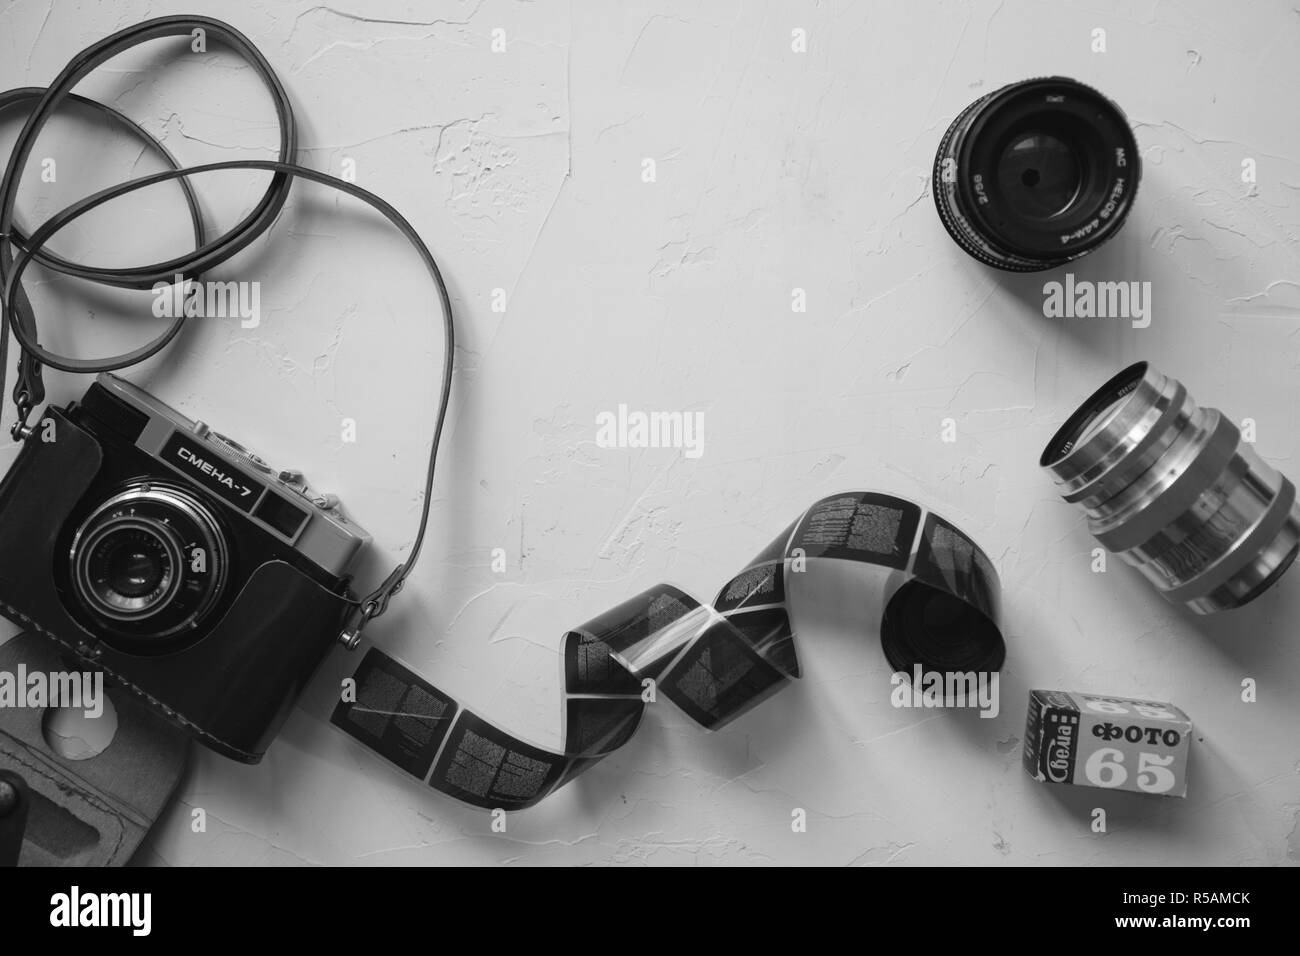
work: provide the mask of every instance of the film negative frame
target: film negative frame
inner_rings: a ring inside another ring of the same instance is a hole
[[[910,500],[878,492],[847,492],[817,501],[705,604],[668,583],[649,588],[566,634],[561,644],[563,752],[535,746],[469,710],[395,658],[371,645],[353,674],[355,699],[336,703],[329,722],[397,768],[442,793],[479,808],[517,810],[533,806],[630,741],[644,716],[646,681],[706,730],[719,730],[800,677],[791,603],[791,575],[814,574],[829,561],[847,562],[873,573],[884,604],[879,633],[885,656],[895,671],[998,671],[1006,652],[998,625],[1000,592],[996,571],[982,550],[954,525]]]

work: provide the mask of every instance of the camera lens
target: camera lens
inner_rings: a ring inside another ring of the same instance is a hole
[[[942,223],[959,246],[978,261],[1010,271],[1041,271],[1068,262],[1096,248],[1119,229],[1130,209],[1140,176],[1140,161],[1135,140],[1122,111],[1100,93],[1073,80],[1059,77],[1024,81],[1003,87],[969,105],[948,128],[936,154],[933,175],[935,201]]]
[[[1184,603],[1201,614],[1239,607],[1263,593],[1286,571],[1300,550],[1300,510],[1292,483],[1257,456],[1249,444],[1242,444],[1238,428],[1216,409],[1198,407],[1181,384],[1141,362],[1122,371],[1092,395],[1061,427],[1042,454],[1039,463],[1051,473],[1063,497],[1086,512],[1090,531],[1102,545],[1138,569],[1169,601]]]
[[[145,481],[135,482],[97,507],[77,530],[70,549],[72,589],[92,628],[130,650],[171,650],[179,634],[197,636],[199,626],[218,601],[226,579],[228,559],[224,536],[214,515],[198,498],[179,486]]]
[[[127,519],[107,524],[88,545],[89,553],[85,568],[90,593],[106,612],[135,616],[148,612],[165,599],[175,580],[174,569],[179,560],[179,546],[165,526],[157,529],[146,523]]]

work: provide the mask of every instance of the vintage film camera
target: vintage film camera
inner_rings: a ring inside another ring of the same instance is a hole
[[[210,747],[235,760],[259,762],[321,658],[347,625],[357,603],[348,590],[351,572],[370,537],[345,516],[334,497],[314,495],[298,472],[277,471],[239,444],[177,413],[147,392],[109,373],[101,374],[79,402],[46,409],[0,486],[0,613],[25,629],[37,631],[140,697]]]

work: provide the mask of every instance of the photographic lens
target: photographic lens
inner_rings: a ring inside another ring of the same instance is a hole
[[[120,518],[102,527],[87,545],[86,577],[90,594],[103,612],[113,616],[137,617],[148,613],[166,599],[176,580],[174,570],[180,559],[179,544],[165,525],[156,528],[149,523]]]
[[[1140,161],[1132,132],[1118,107],[1095,90],[1073,80],[1059,77],[1023,81],[1002,88],[970,104],[949,127],[936,153],[933,175],[935,203],[945,228],[962,249],[981,262],[1010,271],[1040,271],[1068,262],[1096,248],[1120,228],[1131,206],[1140,176]]]
[[[1292,483],[1258,457],[1233,423],[1216,409],[1198,407],[1181,384],[1142,362],[1123,370],[1092,395],[1055,434],[1040,458],[1064,499],[1077,505],[1087,514],[1089,530],[1103,546],[1137,568],[1166,598],[1203,614],[1242,606],[1264,592],[1287,570],[1300,549],[1300,510]]]
[[[197,628],[219,599],[227,576],[227,548],[217,520],[205,504],[182,487],[143,481],[134,483],[101,504],[82,522],[73,539],[70,552],[72,589],[92,629],[130,649],[161,650],[173,648],[175,642],[158,640],[197,632]]]

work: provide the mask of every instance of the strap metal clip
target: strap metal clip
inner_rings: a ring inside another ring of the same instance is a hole
[[[346,623],[339,636],[339,642],[349,650],[355,650],[360,642],[363,630],[370,621],[382,615],[387,610],[390,598],[401,591],[404,581],[405,564],[398,566],[378,588],[358,604],[349,615]]]
[[[11,428],[11,437],[16,442],[24,442],[33,435],[36,429],[27,423],[33,408],[33,403],[29,392],[25,390],[20,390],[15,397],[15,402],[19,418]]]

